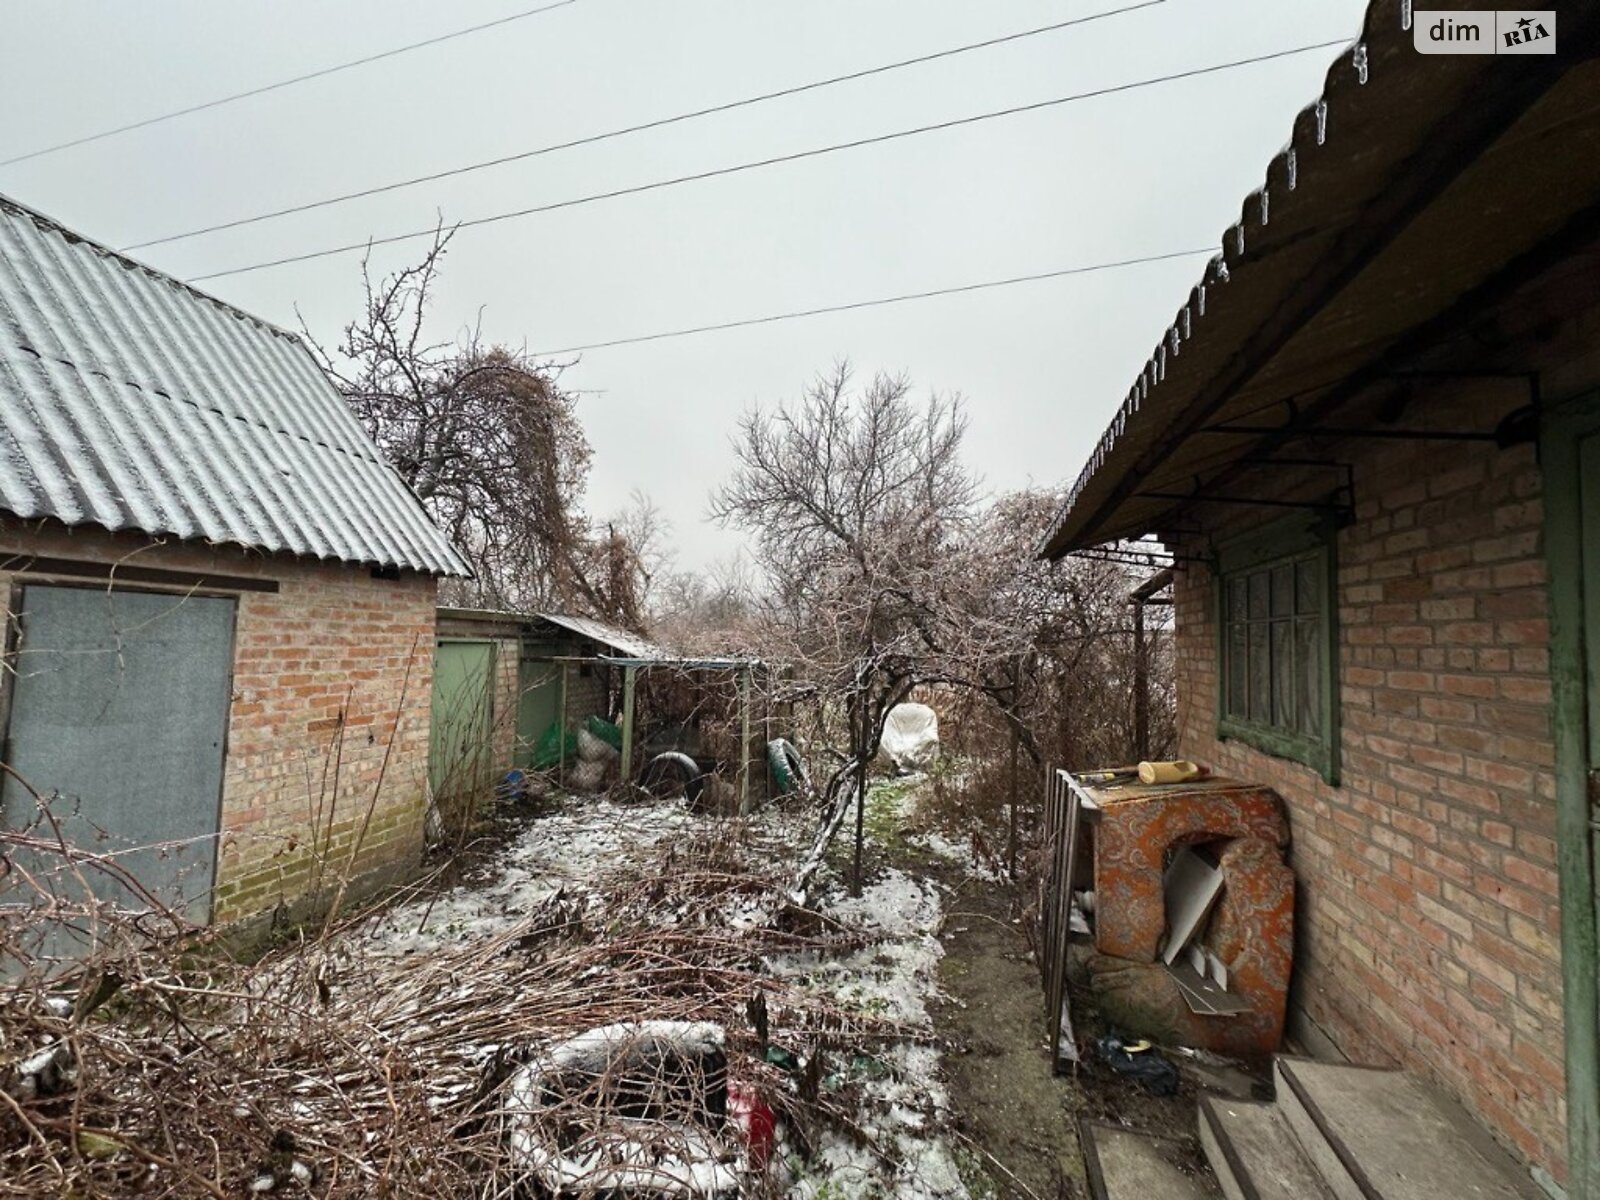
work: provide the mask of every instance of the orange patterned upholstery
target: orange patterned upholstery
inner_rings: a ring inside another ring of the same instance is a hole
[[[1163,876],[1168,850],[1177,845],[1212,841],[1222,838],[1258,838],[1284,851],[1290,838],[1283,802],[1270,788],[1219,779],[1180,785],[1127,785],[1088,789],[1103,809],[1094,833],[1094,878],[1097,914],[1096,949],[1102,954],[1148,963],[1156,960],[1165,925]]]
[[[1240,1055],[1271,1054],[1282,1041],[1293,954],[1294,876],[1284,860],[1289,832],[1282,800],[1267,788],[1218,780],[1196,785],[1091,789],[1103,809],[1094,839],[1098,955],[1088,965],[1105,1016],[1128,1030],[1169,1042]],[[1215,841],[1226,882],[1210,921],[1206,944],[1229,968],[1228,990],[1251,1007],[1248,1012],[1226,1017],[1197,1015],[1190,1010],[1157,955],[1165,926],[1163,869],[1170,846]]]

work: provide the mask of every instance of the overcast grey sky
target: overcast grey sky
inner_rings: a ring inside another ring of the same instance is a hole
[[[441,335],[481,317],[492,339],[546,349],[1217,244],[1338,52],[1329,49],[917,137],[462,231],[451,248],[434,314]],[[0,168],[1,191],[115,247],[1135,3],[1131,0],[578,0],[548,13],[108,139]],[[730,469],[729,433],[744,408],[794,396],[812,373],[844,355],[862,371],[907,371],[921,389],[962,392],[971,405],[970,461],[994,490],[1069,480],[1201,270],[1200,257],[900,305],[590,352],[567,375],[595,452],[589,500],[597,514],[621,507],[633,487],[651,494],[672,522],[683,566],[733,553],[741,539],[704,523],[707,493]],[[1359,32],[1360,0],[1169,0],[1136,12],[697,121],[140,252],[149,263],[184,278],[305,251],[581,196],[1333,39]],[[539,1],[285,0],[248,5],[207,0],[11,0],[0,19],[0,159],[525,10]],[[359,255],[347,254],[204,282],[214,294],[291,328],[298,308],[315,334],[330,342],[359,306]],[[380,272],[416,259],[420,242],[375,249]]]

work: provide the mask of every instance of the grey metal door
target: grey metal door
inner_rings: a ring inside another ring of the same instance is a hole
[[[161,901],[200,923],[209,919],[219,826],[224,747],[230,695],[235,601],[228,599],[29,584],[20,591],[17,650],[3,759],[29,787],[7,774],[0,792],[0,808],[8,828],[34,827],[53,834],[29,788],[44,797],[64,839],[99,854],[108,854]],[[67,898],[81,898],[84,880],[98,897],[142,908],[149,905],[104,871],[65,871],[59,855],[39,854],[28,865]],[[88,949],[57,944],[51,948],[68,954]]]

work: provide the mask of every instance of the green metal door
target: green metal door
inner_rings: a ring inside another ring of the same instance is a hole
[[[522,768],[530,765],[539,740],[552,725],[556,724],[559,708],[560,682],[561,669],[559,664],[546,660],[522,658],[519,683],[520,695],[517,734],[518,738],[516,764]]]
[[[1557,848],[1560,879],[1565,1061],[1568,1109],[1568,1193],[1572,1200],[1600,1200],[1600,900],[1596,834],[1600,826],[1600,396],[1592,395],[1549,407],[1541,424],[1540,459],[1543,471],[1546,545],[1550,579],[1552,720],[1556,746]]]
[[[1600,430],[1593,430],[1579,438],[1579,483],[1581,504],[1580,537],[1584,615],[1583,634],[1587,704],[1587,760],[1591,804],[1600,809],[1600,794],[1596,794],[1600,778]]]
[[[490,784],[493,714],[494,643],[489,640],[441,640],[436,648],[431,709],[430,782],[436,802],[441,804],[484,794]]]

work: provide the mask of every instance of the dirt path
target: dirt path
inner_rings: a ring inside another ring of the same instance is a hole
[[[1183,1078],[1178,1094],[1158,1097],[1095,1060],[1091,1051],[1075,1076],[1055,1076],[1049,1062],[1040,974],[1019,920],[1021,905],[1015,889],[968,862],[966,834],[973,826],[970,814],[944,812],[927,786],[900,780],[868,796],[869,864],[888,865],[937,882],[944,893],[939,984],[942,996],[929,1005],[936,1031],[949,1045],[943,1060],[958,1140],[965,1145],[963,1179],[974,1200],[1013,1196],[1028,1200],[1078,1199],[1089,1195],[1079,1135],[1079,1119],[1101,1121],[1167,1139],[1179,1151],[1185,1173],[1207,1175],[1194,1129],[1195,1084],[1189,1063],[1179,1063]],[[1104,1029],[1085,995],[1073,989],[1074,1028],[1081,1046]],[[997,832],[991,829],[987,845],[999,845]]]
[[[947,901],[940,980],[946,999],[932,1010],[937,1029],[952,1043],[944,1062],[961,1133],[996,1160],[987,1166],[1000,1194],[1034,1195],[1042,1200],[1087,1195],[1075,1119],[1083,1107],[1084,1093],[1074,1080],[1052,1076],[1049,1068],[1038,973],[1019,925],[1013,923],[1010,887],[977,881],[941,864],[928,869],[953,889]]]

